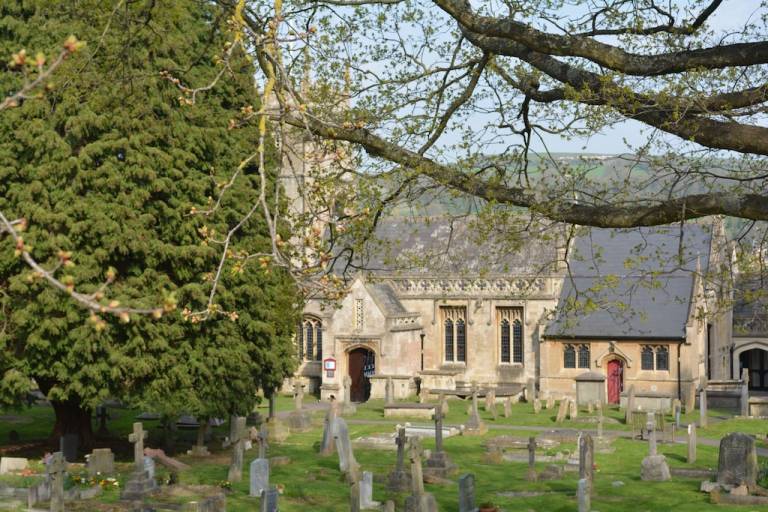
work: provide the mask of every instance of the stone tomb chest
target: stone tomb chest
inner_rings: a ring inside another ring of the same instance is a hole
[[[605,376],[601,373],[589,371],[582,374],[575,378],[576,384],[577,405],[586,405],[598,401],[605,404]]]

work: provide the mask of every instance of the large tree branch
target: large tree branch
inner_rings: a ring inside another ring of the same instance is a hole
[[[768,41],[730,44],[706,48],[647,55],[628,52],[621,48],[585,36],[552,34],[538,30],[524,23],[510,18],[498,18],[479,15],[473,12],[468,0],[433,0],[435,4],[455,19],[462,28],[487,37],[499,38],[509,43],[522,45],[530,50],[550,55],[584,58],[609,69],[632,75],[647,76],[656,76],[698,69],[717,69],[755,65],[768,63]]]
[[[596,15],[592,17],[593,29],[588,31],[575,34],[582,37],[613,35],[639,35],[643,36],[664,33],[679,35],[690,35],[695,33],[711,16],[721,5],[723,0],[713,0],[697,17],[693,22],[680,26],[676,26],[673,18],[666,24],[647,27],[639,26],[631,26],[603,29],[598,29],[594,27],[596,20]]]

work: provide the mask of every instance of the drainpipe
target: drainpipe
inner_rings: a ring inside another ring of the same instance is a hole
[[[729,360],[730,372],[730,379],[732,380],[734,379],[734,375],[733,371],[734,367],[734,346],[733,343],[730,347],[729,352],[730,356]]]
[[[678,400],[682,401],[681,377],[681,360],[680,362],[681,346],[682,342],[678,343],[677,354],[677,378],[678,396]]]
[[[420,336],[421,348],[421,359],[420,366],[422,372],[424,369],[424,344],[425,334],[421,332]]]

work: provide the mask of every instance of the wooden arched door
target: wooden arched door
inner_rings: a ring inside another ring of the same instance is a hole
[[[620,402],[620,395],[623,388],[623,374],[624,366],[622,361],[618,359],[609,360],[607,367],[608,375],[607,385],[608,397],[608,403],[617,404]]]
[[[348,365],[349,375],[351,379],[350,396],[351,401],[356,402],[366,402],[370,397],[371,384],[368,376],[375,374],[375,356],[374,352],[368,349],[360,347],[350,351],[348,354]]]

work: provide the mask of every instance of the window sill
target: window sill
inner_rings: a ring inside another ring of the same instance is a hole
[[[440,369],[443,370],[462,370],[466,369],[466,365],[467,366],[465,362],[445,362],[441,365]]]

